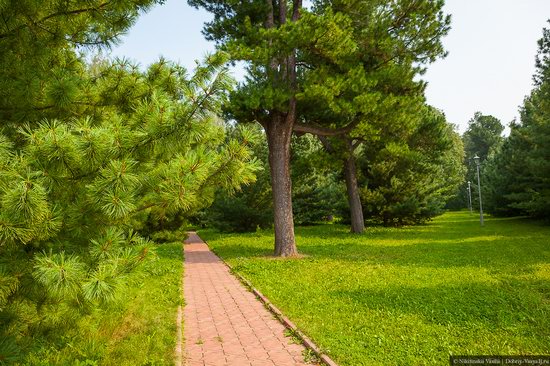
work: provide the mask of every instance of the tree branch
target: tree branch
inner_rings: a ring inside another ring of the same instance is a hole
[[[334,153],[334,149],[332,145],[326,136],[317,136],[326,151],[330,154]]]
[[[304,133],[308,133],[319,136],[339,136],[347,134],[353,130],[358,124],[359,120],[357,120],[344,127],[340,128],[328,128],[320,126],[313,124],[304,124],[296,122],[293,129],[294,132]]]
[[[64,11],[53,13],[42,18],[36,21],[31,21],[35,26],[39,26],[39,24],[45,21],[55,17],[62,16],[76,15],[87,12],[94,11],[98,11],[104,8],[109,5],[110,5],[111,1],[107,1],[95,7],[91,7]],[[20,30],[30,26],[31,24],[26,23],[18,26],[10,30],[6,33],[0,34],[0,39],[9,37],[14,35],[14,33]]]
[[[140,212],[145,210],[159,205],[160,204],[154,203],[150,203],[152,204],[147,204],[135,209],[132,213],[133,214]]]

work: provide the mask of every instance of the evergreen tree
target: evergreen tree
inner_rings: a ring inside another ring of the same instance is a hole
[[[273,223],[273,217],[268,159],[268,151],[265,139],[261,138],[255,140],[252,149],[262,168],[256,174],[256,181],[252,184],[243,187],[239,191],[229,192],[226,190],[217,190],[213,205],[195,215],[193,221],[200,225],[206,225],[225,232],[249,232],[254,231],[258,228],[264,229],[272,227]],[[262,134],[261,133],[259,126],[251,125],[251,129],[258,135]],[[235,128],[227,135],[230,136],[239,130]]]
[[[125,0],[113,1],[91,0],[26,0],[22,1],[7,0],[0,2],[0,94],[0,120],[3,125],[17,123],[36,123],[45,118],[66,118],[73,117],[75,113],[82,113],[88,108],[98,104],[97,100],[90,99],[81,76],[85,69],[75,51],[107,46],[118,39],[135,21],[139,15],[162,0]]]
[[[425,67],[437,58],[445,55],[440,39],[448,32],[450,18],[442,13],[443,1],[399,1],[388,3],[373,1],[330,1],[320,3],[319,8],[328,7],[347,16],[352,24],[353,39],[358,49],[357,57],[346,61],[354,71],[353,76],[342,75],[349,83],[340,85],[339,101],[325,100],[314,94],[305,118],[325,128],[315,130],[310,127],[310,132],[326,136],[338,136],[337,140],[325,145],[341,162],[345,180],[351,219],[351,231],[358,234],[365,229],[358,183],[356,155],[360,145],[376,139],[389,128],[408,129],[424,102],[423,92],[426,84],[417,77],[425,72]],[[320,68],[327,74],[336,75],[349,70],[324,59]]]
[[[417,125],[410,131],[403,130],[398,134],[383,137],[376,143],[365,145],[365,150],[361,153],[360,165],[364,170],[363,174],[365,178],[362,190],[362,196],[365,203],[365,217],[377,219],[387,225],[401,225],[425,222],[435,215],[440,214],[446,202],[453,194],[463,178],[464,171],[462,166],[463,150],[460,137],[446,121],[442,113],[432,108],[425,108]]]
[[[159,217],[180,212],[187,212],[210,203],[215,189],[222,187],[230,191],[237,189],[243,183],[253,182],[257,164],[247,146],[254,137],[249,131],[239,128],[239,137],[225,142],[223,124],[217,115],[232,82],[223,66],[227,60],[219,55],[209,59],[207,65],[199,67],[193,76],[186,78],[183,68],[164,61],[154,64],[144,73],[124,62],[114,61],[82,81],[88,85],[87,91],[99,100],[110,101],[90,115],[85,114],[68,120],[44,120],[38,124],[29,124],[18,129],[19,143],[15,146],[7,136],[1,136],[0,197],[1,282],[10,285],[0,288],[2,332],[15,338],[25,335],[31,330],[65,325],[91,306],[113,299],[118,286],[124,282],[125,275],[145,259],[153,249],[151,241],[137,234],[150,214]],[[132,97],[132,103],[127,105],[116,100]]]
[[[425,50],[441,50],[440,37],[447,31],[449,19],[441,12],[443,1],[422,1],[402,0],[388,3],[378,0],[358,1],[315,1],[311,9],[303,8],[301,0],[289,1],[220,1],[188,0],[191,5],[204,8],[214,15],[214,20],[206,24],[204,32],[208,39],[215,40],[220,47],[230,52],[234,60],[243,60],[249,64],[249,77],[233,95],[231,112],[238,122],[258,122],[265,128],[269,149],[269,158],[273,193],[276,255],[291,256],[297,252],[294,240],[290,165],[290,146],[292,132],[322,135],[343,135],[357,127],[364,117],[377,108],[378,94],[372,87],[378,83],[378,77],[388,72],[384,65],[405,61],[420,64],[435,57],[433,53]],[[319,111],[319,121],[311,115],[304,119],[306,109]],[[407,56],[410,50],[416,50],[411,57]],[[365,38],[356,37],[364,31]],[[353,17],[357,8],[359,16]]]
[[[492,157],[483,172],[488,182],[486,186],[486,193],[488,200],[488,209],[495,214],[508,215],[525,214],[536,217],[546,218],[550,216],[550,71],[550,29],[543,29],[543,36],[538,42],[539,48],[536,60],[535,88],[525,100],[520,112],[520,123],[511,125],[511,133],[502,146]]]
[[[218,116],[232,83],[223,65],[227,60],[223,54],[212,56],[189,77],[181,66],[161,60],[144,72],[126,61],[95,60],[90,66],[75,52],[83,46],[107,46],[131,25],[139,13],[153,5],[155,1],[51,1],[10,1],[0,3],[0,117],[2,128],[0,135],[0,340],[0,359],[13,360],[28,335],[67,325],[89,309],[114,298],[127,273],[133,270],[154,251],[153,243],[144,235],[146,221],[191,212],[212,202],[215,189],[237,190],[241,184],[253,181],[257,165],[248,147],[255,135],[242,127],[233,139],[226,139],[224,124]]]
[[[340,207],[345,206],[345,188],[341,181],[341,176],[337,162],[327,154],[319,140],[310,134],[306,134],[299,137],[294,135],[292,142],[292,154],[291,158],[293,191],[293,210],[295,217],[295,222],[299,225],[308,225],[327,220],[336,215]]]
[[[480,112],[476,112],[473,118],[469,121],[468,128],[463,135],[463,141],[465,153],[465,162],[467,169],[466,180],[471,182],[472,186],[477,185],[477,168],[474,159],[476,155],[479,157],[480,164],[484,165],[488,157],[498,149],[503,140],[502,134],[505,128],[498,119],[490,115],[484,115]],[[472,201],[478,206],[478,199],[476,194],[472,194]]]
[[[498,119],[490,115],[484,115],[480,112],[476,112],[473,118],[469,121],[468,128],[463,136],[464,147],[466,154],[468,160],[477,154],[480,158],[480,162],[486,160],[489,155],[502,141],[502,134],[504,130],[504,127]]]
[[[513,122],[510,126],[510,134],[503,142],[488,158],[481,171],[483,184],[482,190],[484,210],[497,216],[511,216],[523,214],[526,212],[512,205],[517,200],[525,199],[527,195],[532,177],[527,168],[526,163],[526,154],[531,147],[528,137],[524,135],[523,131],[520,125]]]
[[[464,180],[458,187],[452,199],[447,204],[447,208],[452,209],[461,209],[469,206],[468,187],[467,182],[470,182],[472,205],[475,207],[479,205],[479,200],[477,192],[477,168],[474,159],[477,154],[480,158],[481,170],[487,164],[487,160],[500,148],[504,140],[502,134],[505,128],[498,119],[490,115],[484,115],[477,111],[469,122],[468,128],[462,136],[465,154],[463,163],[466,170]],[[482,185],[485,185],[485,174],[482,174]]]

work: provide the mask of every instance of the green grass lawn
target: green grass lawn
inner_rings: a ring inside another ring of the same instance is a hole
[[[24,365],[111,365],[116,366],[129,365],[173,365],[177,331],[176,326],[177,307],[182,304],[181,284],[183,255],[181,242],[159,245],[157,250],[158,258],[145,264],[143,270],[130,275],[127,287],[119,293],[117,301],[84,317],[75,325],[67,329],[61,329],[47,337],[36,338],[36,347],[26,358]]]
[[[521,219],[487,219],[484,227],[479,226],[478,217],[465,212],[445,214],[426,226],[399,228],[370,227],[364,235],[349,234],[347,226],[329,225],[296,228],[296,236],[299,250],[305,258],[284,260],[271,258],[273,241],[272,232],[244,234],[221,234],[207,230],[199,233],[219,255],[230,263],[236,271],[248,279],[338,363],[344,365],[445,365],[450,354],[550,354],[550,227]]]

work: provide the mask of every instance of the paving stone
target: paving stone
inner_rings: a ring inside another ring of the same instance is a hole
[[[185,263],[184,295],[186,303],[184,310],[184,331],[187,365],[266,366],[293,366],[306,364],[300,353],[306,348],[300,345],[288,344],[288,339],[284,335],[284,328],[252,293],[246,289],[224,264],[194,232],[190,234],[184,245]]]

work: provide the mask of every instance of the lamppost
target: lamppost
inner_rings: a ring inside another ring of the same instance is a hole
[[[483,212],[482,205],[481,184],[480,186],[480,157],[476,154],[473,159],[474,159],[477,169],[478,190],[479,194],[479,198],[480,216],[480,225],[483,226],[484,224]]]
[[[471,215],[473,212],[472,205],[471,188],[471,183],[472,182],[468,181],[468,189],[467,187],[468,194],[469,204],[469,208]]]

